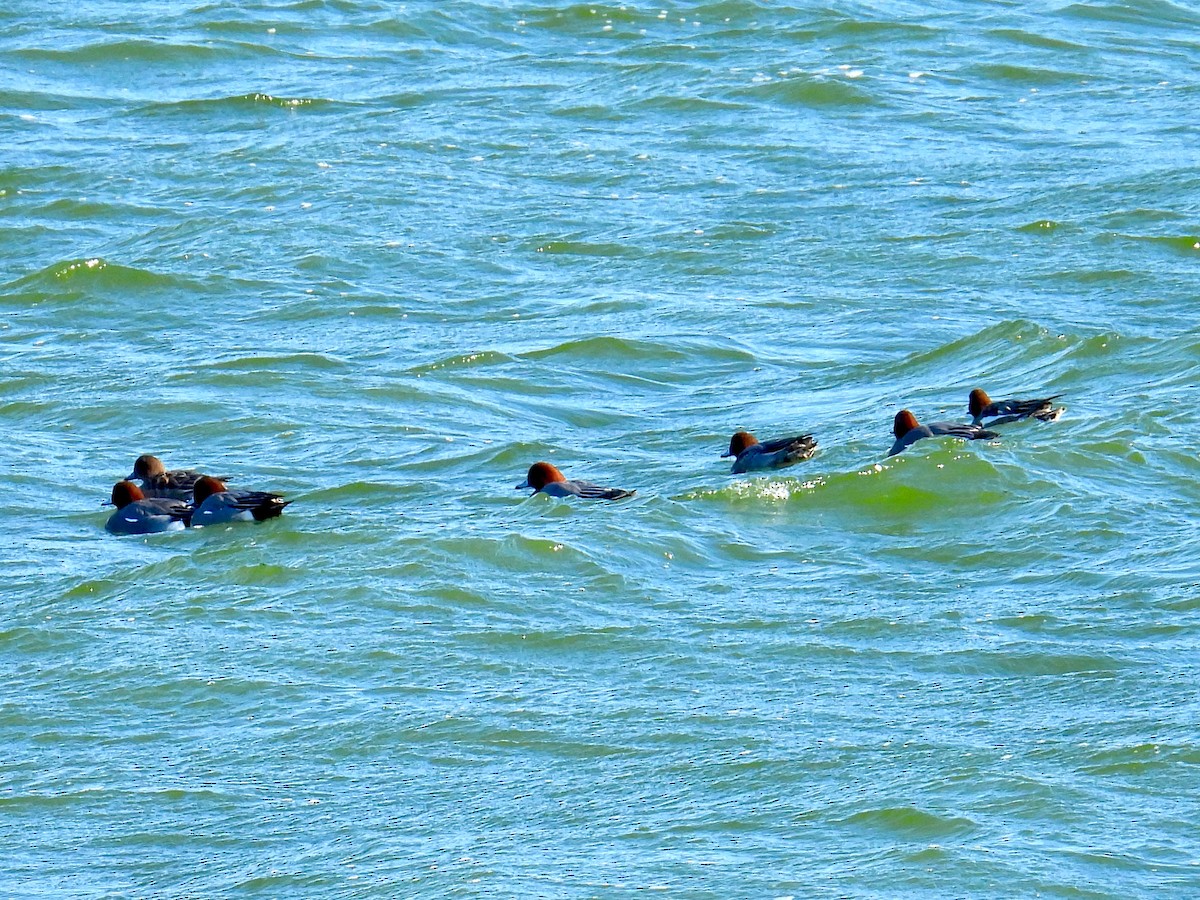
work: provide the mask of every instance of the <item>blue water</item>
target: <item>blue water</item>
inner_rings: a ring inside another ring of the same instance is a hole
[[[1200,568],[1197,564],[1200,185],[1195,129],[1200,12],[1174,2],[800,5],[733,0],[655,5],[428,2],[89,3],[61,9],[19,0],[0,8],[0,409],[6,477],[1,501],[0,894],[15,897],[1189,897],[1200,894]],[[107,536],[102,502],[141,452],[294,500],[280,520],[140,538]],[[1010,424],[995,442],[927,441],[888,459],[894,412],[963,421],[971,387],[1002,397],[1064,395],[1061,422]],[[732,478],[722,454],[739,428],[766,437],[812,431],[821,444],[814,459],[776,474]],[[574,476],[638,490],[630,502],[575,504],[512,489],[541,458]]]

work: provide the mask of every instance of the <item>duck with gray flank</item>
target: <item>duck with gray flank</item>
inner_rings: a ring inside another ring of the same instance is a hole
[[[750,432],[738,431],[731,437],[729,449],[721,458],[735,457],[730,474],[740,474],[753,471],[783,468],[811,458],[818,444],[811,434],[772,439],[761,442]]]
[[[905,409],[897,413],[894,420],[893,432],[896,439],[887,456],[896,455],[917,441],[927,437],[942,436],[951,436],[967,440],[989,439],[997,437],[997,433],[985,429],[977,425],[946,422],[935,422],[922,426],[911,411]]]
[[[591,499],[618,500],[633,496],[637,491],[605,487],[581,480],[568,480],[562,472],[550,463],[539,460],[530,467],[525,481],[517,485],[516,489],[533,488],[534,494],[541,493],[560,498],[575,497]]]
[[[115,484],[112,490],[110,504],[118,507],[105,524],[106,531],[116,535],[147,534],[182,530],[190,524],[193,507],[188,503],[169,498],[147,498],[136,484],[127,479]]]
[[[991,427],[1031,417],[1046,422],[1057,421],[1065,410],[1064,406],[1055,407],[1053,402],[1061,398],[1061,394],[1039,399],[993,401],[983,389],[976,388],[970,392],[968,406],[974,425],[982,425],[984,419],[992,419],[986,426]]]
[[[261,491],[230,491],[222,481],[210,476],[200,476],[194,486],[194,498],[195,510],[192,517],[192,526],[209,526],[238,521],[260,521],[279,516],[290,502],[275,494]]]

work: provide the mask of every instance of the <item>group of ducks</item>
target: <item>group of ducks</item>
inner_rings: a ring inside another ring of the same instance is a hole
[[[157,533],[240,521],[260,521],[280,515],[290,502],[275,494],[258,491],[229,491],[223,480],[191,470],[168,471],[159,457],[147,454],[138,457],[130,474],[113,486],[110,503],[117,508],[106,523],[106,531],[120,535]]]
[[[261,521],[278,516],[290,502],[276,494],[259,491],[229,491],[223,480],[191,470],[168,471],[158,457],[149,454],[138,457],[130,474],[112,488],[111,504],[117,507],[105,526],[109,533],[122,535],[155,533],[241,521]],[[1053,422],[1065,411],[1053,404],[1062,395],[1030,400],[992,401],[982,389],[970,392],[968,407],[973,420],[971,424],[939,422],[922,425],[907,408],[896,414],[892,431],[896,439],[887,456],[895,455],[925,437],[949,436],[970,440],[995,438],[999,435],[988,428],[1029,417]],[[808,459],[814,455],[818,443],[811,434],[760,441],[746,431],[734,433],[724,458],[734,457],[731,474],[783,468]],[[556,466],[540,460],[530,467],[525,481],[515,487],[558,497],[617,500],[633,496],[636,491],[601,486],[585,481],[568,479]]]
[[[899,453],[917,441],[927,437],[950,436],[970,440],[995,438],[999,435],[988,428],[1031,417],[1043,421],[1056,421],[1065,410],[1054,405],[1061,395],[1029,400],[992,401],[985,391],[977,388],[970,392],[968,406],[973,423],[935,422],[922,426],[911,411],[903,409],[895,417],[893,427],[895,441],[887,455],[891,456]],[[732,474],[783,468],[811,458],[817,447],[816,439],[810,434],[759,441],[751,432],[739,431],[732,436],[728,450],[721,458],[733,457]],[[548,462],[540,461],[530,467],[525,481],[517,485],[517,489],[531,489],[557,497],[616,500],[633,496],[634,490],[603,487],[586,481],[570,480],[558,469]]]

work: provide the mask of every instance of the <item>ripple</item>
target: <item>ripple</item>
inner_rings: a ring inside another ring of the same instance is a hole
[[[883,102],[866,86],[837,77],[793,75],[782,79],[772,79],[760,84],[734,92],[734,96],[790,106],[822,108],[853,108],[876,105]]]
[[[264,109],[276,109],[290,111],[309,111],[327,114],[336,113],[348,106],[345,102],[336,102],[323,98],[278,96],[261,92],[201,99],[191,99],[149,103],[135,111],[159,116],[177,114],[187,116],[209,116],[260,111]]]
[[[142,269],[114,264],[98,257],[61,261],[10,283],[5,289],[25,289],[33,287],[57,287],[64,284],[73,287],[100,287],[149,290],[175,285],[177,281],[172,277]]]
[[[857,813],[843,820],[839,824],[881,831],[901,840],[920,841],[965,836],[976,829],[976,824],[967,817],[939,815],[911,806],[877,808]]]
[[[1050,85],[1077,84],[1087,80],[1088,76],[1086,72],[1067,71],[1022,65],[993,63],[976,65],[972,71],[987,81],[1023,85]]]
[[[234,51],[230,48],[203,44],[158,40],[136,39],[120,39],[94,42],[75,47],[53,49],[29,47],[9,52],[31,62],[56,62],[89,65],[102,65],[108,63],[159,63],[170,62],[199,64],[229,55]],[[242,55],[244,51],[238,50],[237,54]]]

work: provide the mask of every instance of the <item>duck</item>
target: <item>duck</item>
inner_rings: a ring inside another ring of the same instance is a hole
[[[124,479],[129,481],[141,482],[141,489],[146,498],[168,498],[186,501],[192,499],[195,482],[203,475],[195,470],[167,470],[161,459],[151,454],[143,454],[136,459],[132,472]]]
[[[1055,407],[1053,402],[1061,398],[1061,394],[1039,399],[993,401],[983,389],[975,388],[969,394],[968,409],[973,418],[973,424],[982,425],[985,418],[999,417],[988,423],[989,427],[1031,417],[1047,422],[1056,421],[1065,412],[1065,407]]]
[[[190,525],[193,508],[191,504],[170,498],[147,498],[139,487],[130,480],[122,480],[113,486],[110,503],[117,508],[107,521],[105,527],[108,532],[117,535],[147,534],[182,530]]]
[[[811,434],[772,439],[761,443],[751,432],[739,431],[732,435],[728,452],[722,454],[722,458],[735,457],[730,474],[740,474],[752,471],[783,468],[811,458],[818,444]]]
[[[897,413],[894,420],[893,432],[896,439],[888,453],[889,457],[899,453],[915,442],[923,438],[937,436],[952,436],[968,440],[989,439],[998,437],[997,433],[985,429],[981,426],[947,422],[935,422],[922,426],[911,411],[904,409]]]
[[[637,490],[603,487],[586,481],[568,480],[558,468],[548,462],[540,461],[534,463],[529,469],[525,481],[517,485],[516,489],[532,488],[534,492],[562,498],[572,496],[587,499],[619,500],[633,496]]]
[[[272,493],[259,491],[230,491],[221,480],[211,476],[200,476],[196,481],[193,489],[194,509],[191,522],[193,527],[214,525],[237,521],[261,521],[281,515],[284,508],[292,502]]]

